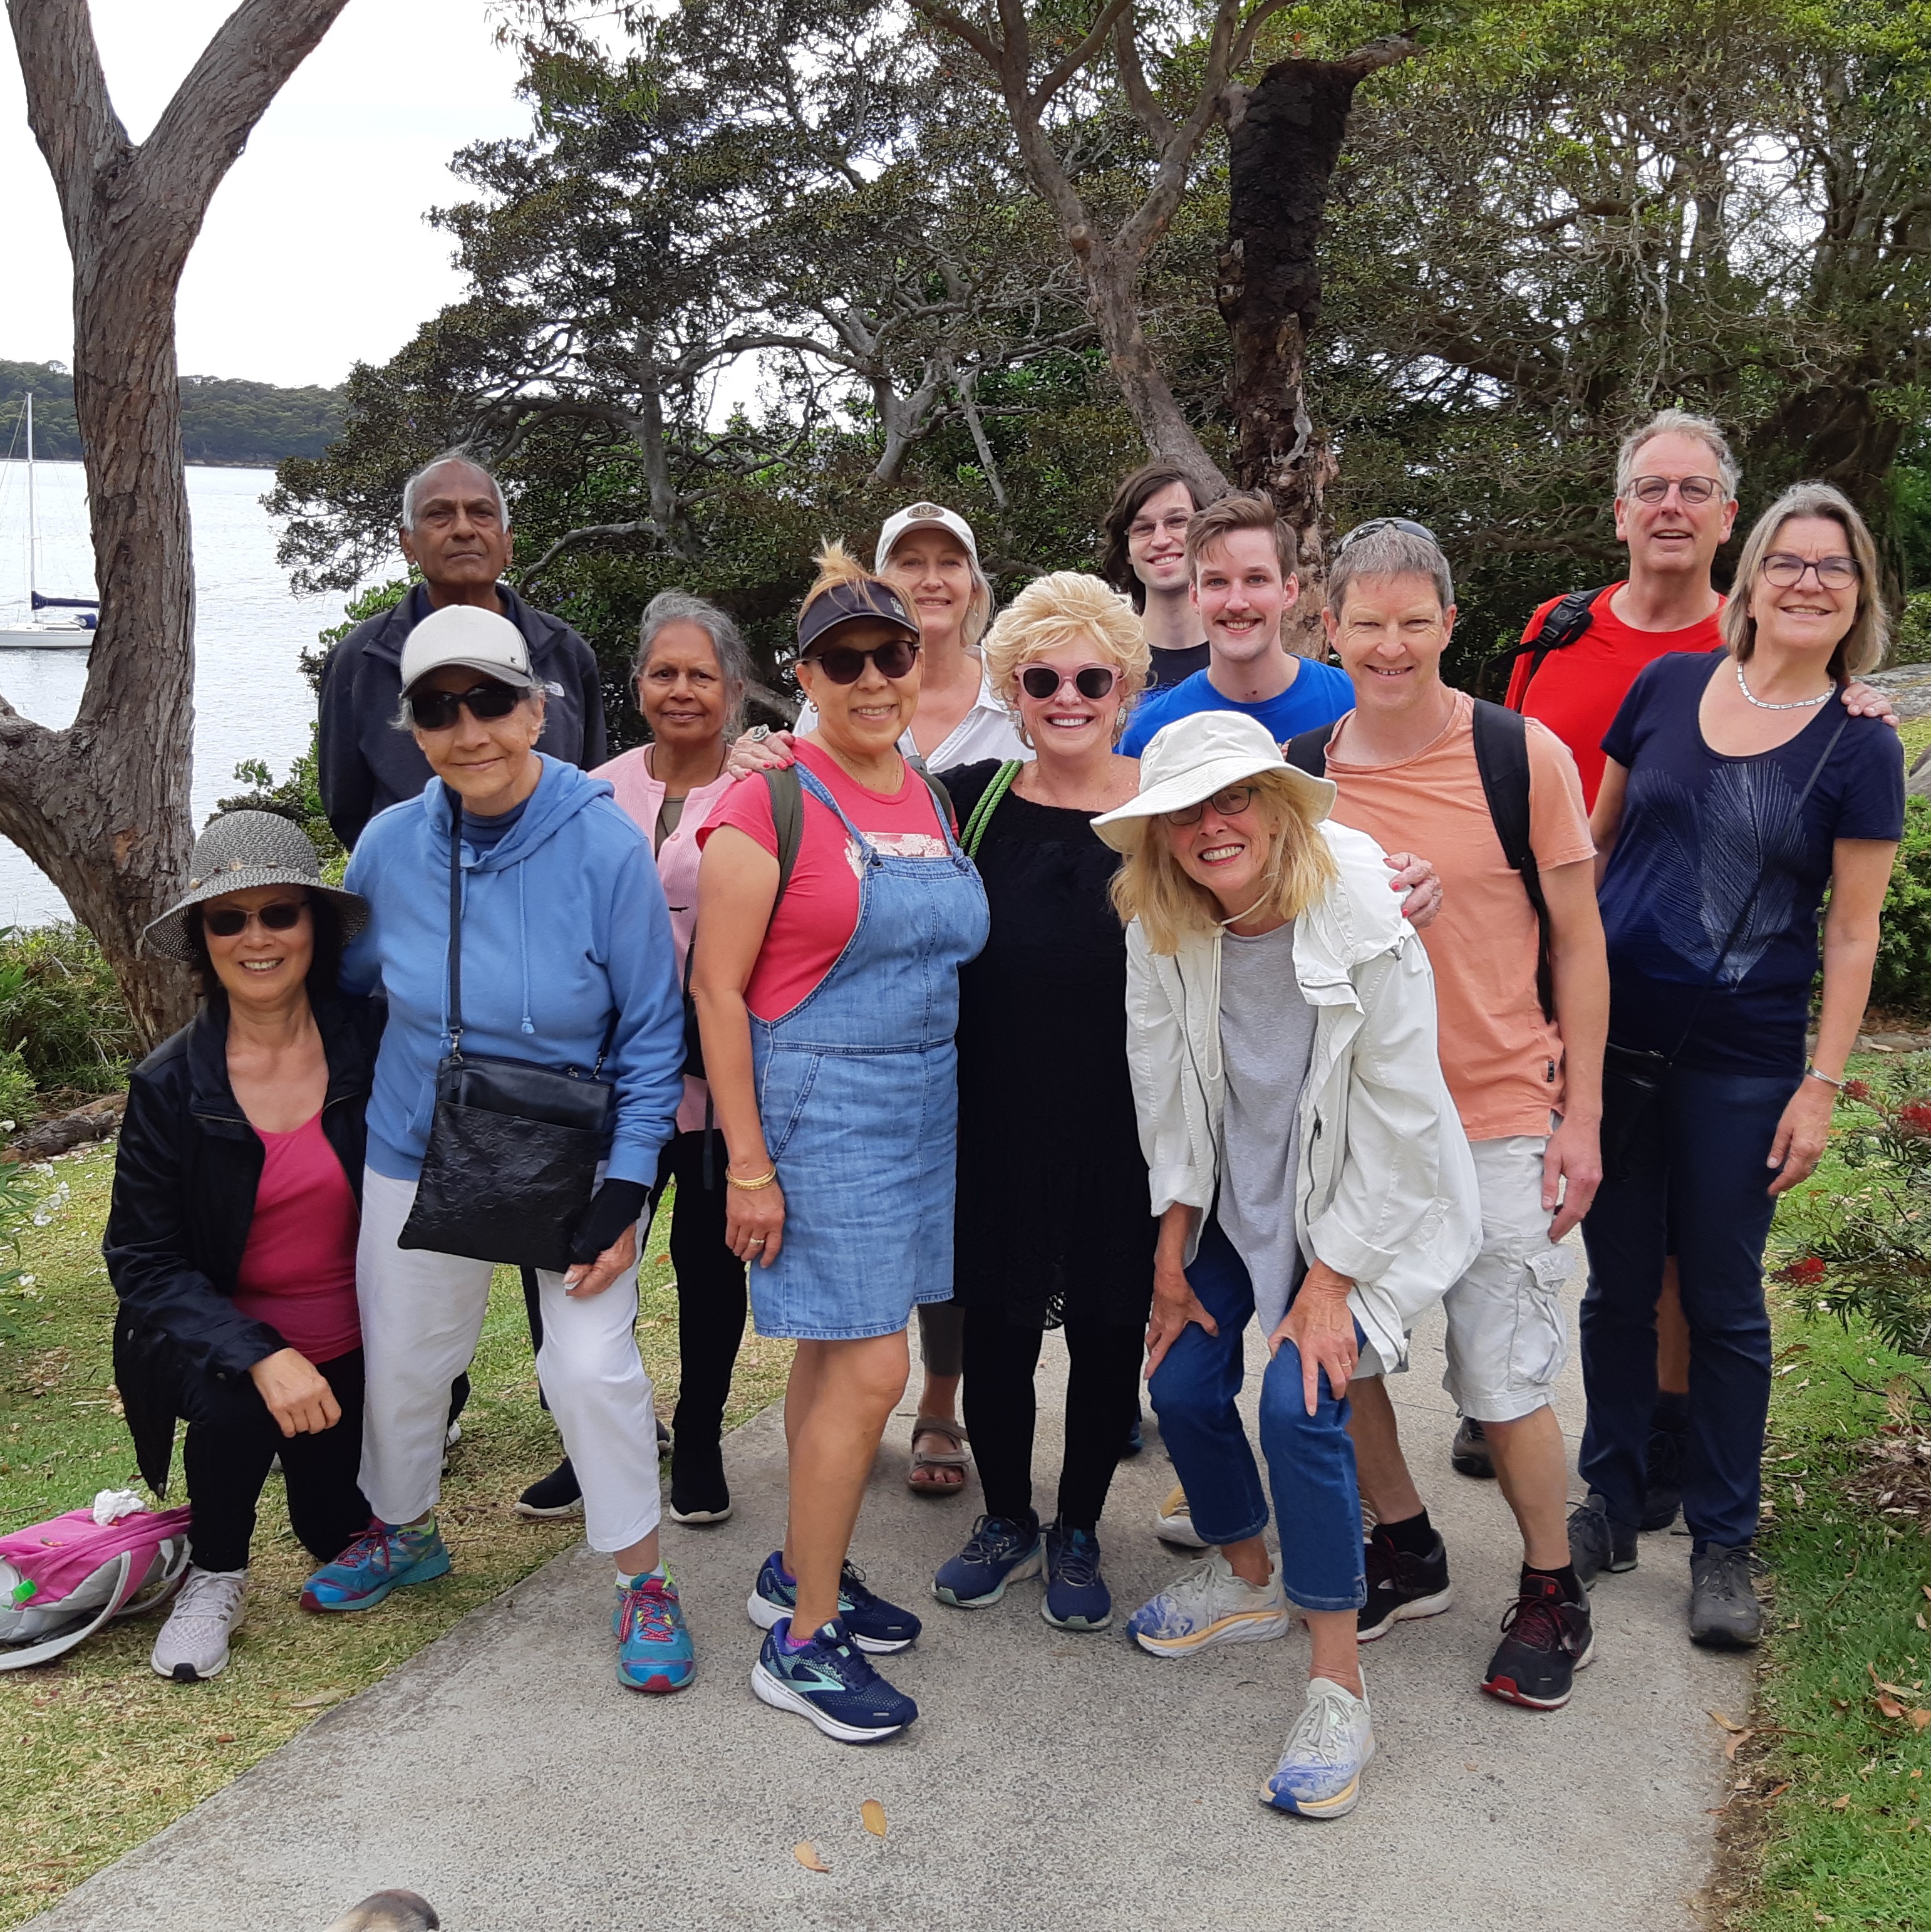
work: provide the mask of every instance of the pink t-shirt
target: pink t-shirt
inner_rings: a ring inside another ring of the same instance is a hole
[[[238,1276],[234,1304],[244,1314],[273,1327],[289,1345],[316,1364],[348,1354],[361,1344],[355,1281],[358,1209],[340,1160],[323,1133],[319,1112],[302,1126],[286,1133],[257,1131],[265,1153],[250,1232]]]
[[[848,943],[858,922],[862,856],[837,817],[807,790],[805,794],[802,836],[794,870],[774,916],[746,991],[746,1004],[756,1017],[772,1022],[794,1008],[819,985]],[[884,794],[861,786],[818,746],[799,741],[797,756],[838,802],[847,818],[881,853],[895,856],[944,858],[948,849],[933,795],[924,780],[907,765],[898,792]],[[701,848],[719,826],[734,826],[775,856],[777,842],[768,785],[754,777],[737,783],[698,835]]]

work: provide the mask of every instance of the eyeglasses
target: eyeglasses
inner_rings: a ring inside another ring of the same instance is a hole
[[[884,677],[897,681],[909,674],[919,655],[919,646],[906,640],[895,639],[865,650],[835,644],[808,655],[802,662],[816,665],[832,683],[842,686],[853,685],[862,676],[868,664],[874,664]]]
[[[1858,583],[1862,572],[1855,559],[1846,555],[1833,555],[1813,560],[1788,553],[1772,553],[1764,557],[1760,572],[1765,580],[1777,587],[1795,587],[1801,584],[1807,573],[1814,572],[1819,585],[1824,588],[1842,590]]]
[[[274,902],[251,911],[230,907],[202,910],[202,922],[207,934],[229,939],[241,934],[251,920],[256,920],[267,931],[283,932],[293,928],[308,908],[306,901]]]
[[[1689,506],[1702,506],[1719,495],[1723,486],[1717,479],[1697,475],[1678,478],[1647,476],[1633,478],[1627,493],[1644,504],[1654,506],[1665,502],[1672,488],[1676,490],[1681,502]]]
[[[1222,817],[1235,817],[1249,808],[1257,794],[1258,788],[1249,784],[1237,784],[1224,788],[1212,795],[1210,800],[1179,808],[1164,814],[1169,824],[1180,828],[1199,824],[1203,816],[1205,802],[1210,802],[1216,812]]]
[[[515,688],[492,682],[479,684],[463,692],[430,691],[411,694],[408,701],[415,727],[427,731],[448,729],[458,722],[459,709],[466,710],[476,721],[496,721],[508,716],[520,702],[524,693]]]
[[[1417,522],[1402,518],[1389,517],[1371,519],[1357,525],[1350,530],[1337,546],[1337,555],[1359,539],[1383,530],[1391,529],[1435,544],[1438,542],[1431,530]]]
[[[1176,512],[1157,521],[1149,519],[1136,520],[1129,525],[1128,534],[1130,538],[1144,541],[1158,533],[1183,536],[1193,512]]]
[[[1028,696],[1041,702],[1056,698],[1066,683],[1072,682],[1081,696],[1095,702],[1105,698],[1112,692],[1118,680],[1118,673],[1110,667],[1087,666],[1073,674],[1063,674],[1043,664],[1027,666],[1020,674],[1020,685]]]

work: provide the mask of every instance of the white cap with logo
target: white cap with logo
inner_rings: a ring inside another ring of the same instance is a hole
[[[474,605],[451,605],[433,611],[411,631],[401,653],[400,680],[404,692],[427,674],[454,665],[474,670],[504,684],[521,688],[533,688],[537,682],[531,671],[527,644],[520,630],[505,617]]]
[[[874,572],[883,572],[894,544],[909,530],[922,525],[943,528],[959,539],[976,568],[978,562],[976,539],[970,525],[956,512],[930,501],[920,501],[896,513],[886,521],[880,530],[875,552]]]

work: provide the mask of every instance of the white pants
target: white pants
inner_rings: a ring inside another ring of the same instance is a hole
[[[388,1523],[412,1522],[438,1501],[451,1383],[471,1364],[484,1320],[493,1270],[491,1263],[396,1246],[415,1199],[415,1185],[365,1170],[356,1274],[366,1374],[361,1485],[376,1516]],[[658,1527],[661,1510],[652,1384],[640,1360],[634,1332],[639,1304],[634,1266],[599,1295],[580,1300],[565,1295],[560,1274],[538,1271],[544,1332],[536,1370],[583,1490],[587,1542],[606,1554],[628,1549]]]

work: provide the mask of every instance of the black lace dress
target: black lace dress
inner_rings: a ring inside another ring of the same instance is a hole
[[[976,856],[991,908],[987,946],[962,972],[958,1042],[959,1103],[955,1300],[968,1310],[1000,1310],[1014,1322],[1049,1328],[1066,1322],[1144,1326],[1150,1313],[1156,1234],[1126,1058],[1125,934],[1108,894],[1118,857],[1091,830],[1092,814],[1032,803],[1009,790],[994,809]],[[990,760],[942,772],[962,829],[1000,766]]]

